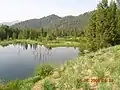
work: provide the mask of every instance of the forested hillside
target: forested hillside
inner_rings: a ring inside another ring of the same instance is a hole
[[[13,27],[26,28],[56,28],[56,27],[60,29],[61,28],[65,29],[72,28],[82,28],[86,25],[87,25],[90,15],[91,17],[91,12],[87,12],[78,16],[70,16],[60,17],[56,15],[53,14],[46,17],[45,17],[38,19],[34,19],[28,20],[18,23],[14,25],[13,26]]]

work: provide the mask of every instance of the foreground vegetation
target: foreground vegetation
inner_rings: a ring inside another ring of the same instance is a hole
[[[92,52],[83,56],[78,57],[75,61],[69,61],[64,64],[61,68],[55,70],[53,75],[50,76],[45,78],[46,79],[41,80],[38,85],[42,88],[37,90],[79,90],[90,90],[94,88],[96,90],[119,90],[120,88],[120,52],[120,46],[114,46],[116,47],[112,47],[105,49],[100,50],[94,53],[92,53]],[[53,87],[55,89],[49,89]],[[33,90],[35,90],[34,88]]]
[[[40,76],[37,76],[23,80],[17,80],[11,81],[7,83],[3,84],[1,82],[0,86],[0,90],[31,90],[31,89],[35,83],[36,82],[39,80],[40,80]]]
[[[5,83],[1,82],[0,86],[0,90],[31,90],[31,89],[37,81],[38,81],[45,78],[47,76],[53,74],[53,70],[54,70],[53,66],[46,64],[41,64],[43,65],[39,65],[36,67],[34,77],[29,78],[24,80],[18,80],[10,81],[9,83],[9,81]]]
[[[39,85],[37,90],[75,90],[79,89],[84,90],[89,90],[95,88],[97,89],[95,90],[119,90],[120,88],[120,49],[120,45],[119,45],[117,46],[116,46],[105,49],[100,50],[96,52],[92,52],[79,57],[75,60],[68,61],[63,65],[59,68],[54,68],[48,65],[47,66],[41,65],[36,68],[35,77],[23,80],[19,80],[7,83],[5,86],[1,85],[0,86],[0,90],[32,90],[30,89],[35,90],[36,86],[33,85]],[[39,84],[35,84],[36,82]],[[40,81],[38,82],[36,81]]]
[[[10,44],[20,44],[18,43],[23,44],[32,44],[43,45],[47,47],[52,47],[63,46],[72,47],[70,46],[75,47],[79,47],[80,45],[80,43],[76,41],[68,40],[63,40],[65,39],[61,40],[57,39],[57,40],[48,41],[44,41],[42,42],[34,40],[26,39],[17,39],[15,40],[5,40],[0,42],[1,47],[2,46],[6,46]]]

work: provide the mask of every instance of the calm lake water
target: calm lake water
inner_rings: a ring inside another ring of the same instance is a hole
[[[53,48],[49,49],[44,46],[34,45],[28,45],[30,44],[23,45],[17,44],[15,45],[11,44],[9,45],[4,47],[0,46],[0,79],[8,81],[8,80],[23,79],[32,76],[34,72],[35,67],[39,64],[42,63],[53,63],[57,65],[59,65],[63,64],[66,60],[70,60],[74,59],[78,56],[79,50],[78,48],[70,47],[61,47]]]

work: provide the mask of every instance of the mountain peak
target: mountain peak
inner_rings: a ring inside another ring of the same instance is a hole
[[[88,22],[89,17],[91,14],[90,13],[92,12],[87,12],[89,13],[78,15],[80,16],[73,16],[71,15],[63,17],[59,17],[58,15],[52,14],[48,16],[45,16],[39,19],[32,19],[21,22],[14,25],[13,26],[15,27],[24,28],[28,27],[26,28],[42,28],[40,27],[45,28],[55,28],[53,27],[62,28],[66,28],[64,29],[71,28],[76,28],[74,27],[79,28],[83,28]]]
[[[53,18],[60,18],[58,19],[62,18],[57,15],[53,14],[50,15],[46,17],[50,18],[48,17]]]
[[[59,15],[52,14],[50,15],[48,16],[57,16]]]

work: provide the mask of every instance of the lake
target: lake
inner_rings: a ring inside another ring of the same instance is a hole
[[[79,50],[78,48],[70,47],[61,47],[51,48],[47,48],[44,46],[36,45],[24,44],[15,44],[17,45],[10,44],[10,45],[2,47],[1,45],[0,48],[0,79],[2,80],[9,81],[7,80],[23,79],[28,77],[33,76],[35,67],[39,64],[44,63],[49,63],[59,65],[63,64],[66,60],[71,60],[75,59],[78,55],[79,54]]]

